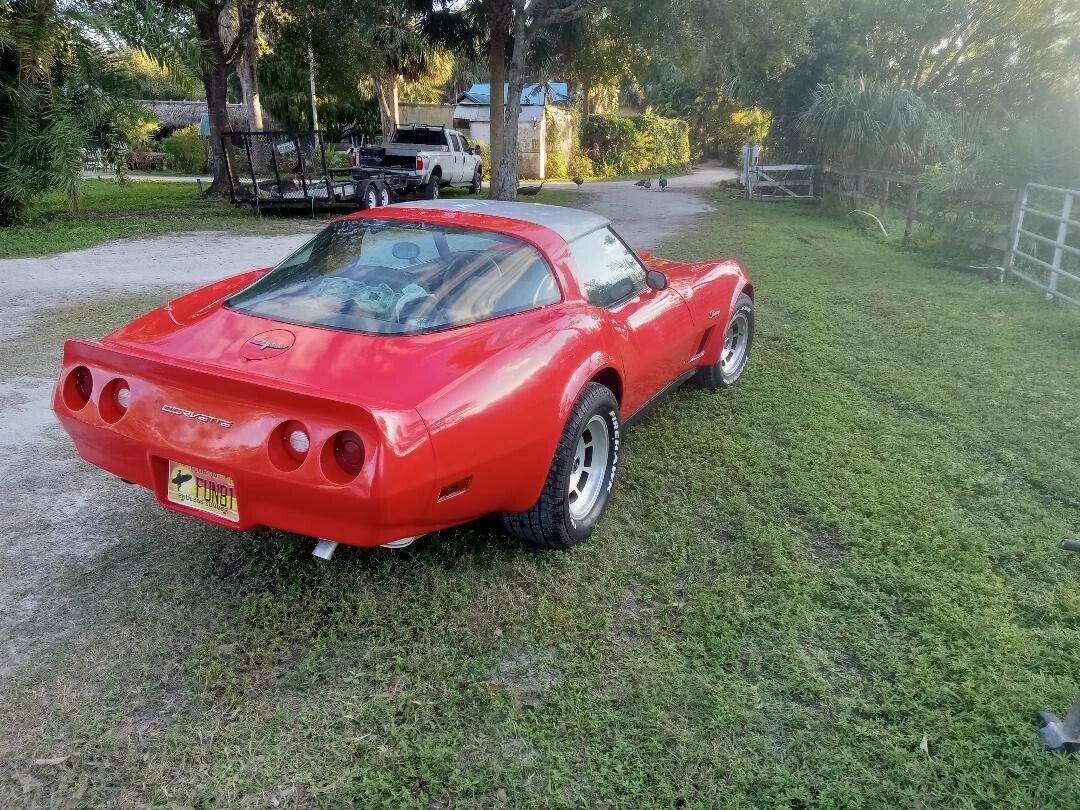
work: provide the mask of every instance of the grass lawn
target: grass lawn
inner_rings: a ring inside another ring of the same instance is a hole
[[[945,270],[803,207],[746,203],[716,196],[720,210],[659,254],[682,258],[736,255],[745,261],[757,285],[758,331],[751,368],[737,388],[720,395],[685,387],[628,435],[615,499],[599,530],[585,546],[566,554],[531,554],[485,525],[456,530],[399,553],[341,550],[330,565],[310,559],[311,542],[271,532],[240,536],[160,512],[147,495],[138,508],[159,532],[139,532],[70,575],[56,612],[76,629],[0,695],[0,805],[75,801],[84,805],[447,807],[1080,807],[1080,761],[1044,751],[1036,741],[1035,709],[1064,711],[1076,694],[1080,669],[1080,557],[1057,550],[1056,541],[1080,528],[1080,311],[1046,304],[1035,292]]]
[[[195,184],[163,181],[132,181],[121,187],[111,180],[86,180],[78,211],[69,211],[65,196],[57,193],[48,194],[37,202],[23,225],[0,229],[0,258],[41,255],[83,248],[113,239],[192,230],[229,230],[250,233],[279,233],[296,231],[299,222],[307,221],[310,216],[292,213],[259,217],[252,208],[199,197]]]

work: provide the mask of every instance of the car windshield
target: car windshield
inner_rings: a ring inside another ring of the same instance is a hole
[[[456,327],[559,302],[560,294],[550,268],[536,249],[514,238],[499,233],[424,223],[359,218],[334,223],[251,286],[229,298],[225,304],[238,311],[292,323],[379,334],[410,334]]]

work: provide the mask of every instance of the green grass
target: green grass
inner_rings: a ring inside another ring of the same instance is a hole
[[[293,214],[260,217],[248,206],[234,206],[226,201],[199,197],[195,184],[160,181],[133,181],[121,186],[110,180],[86,180],[77,211],[69,210],[64,195],[53,193],[42,197],[29,213],[26,221],[18,226],[0,229],[0,258],[42,255],[83,248],[113,239],[195,230],[226,230],[250,233],[278,233],[295,231],[299,222],[307,221],[307,215]]]
[[[119,544],[69,574],[58,621],[71,620],[79,631],[41,656],[0,699],[0,805],[27,802],[12,774],[33,775],[38,803],[78,794],[86,805],[448,807],[985,807],[1080,806],[1078,762],[1039,747],[1034,710],[1064,711],[1075,695],[1080,664],[1080,557],[1057,550],[1055,541],[1080,527],[1080,311],[1049,305],[1029,290],[945,270],[805,208],[744,203],[717,196],[718,212],[659,253],[677,258],[740,257],[757,283],[758,330],[751,369],[736,388],[722,395],[684,388],[627,436],[617,495],[599,530],[585,546],[566,554],[530,554],[485,525],[451,531],[402,553],[342,550],[328,566],[309,559],[310,541],[272,533],[237,536],[143,505],[117,519]],[[64,755],[62,765],[34,765],[34,759]]]

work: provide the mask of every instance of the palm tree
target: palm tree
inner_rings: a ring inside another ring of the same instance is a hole
[[[49,190],[63,190],[73,202],[79,190],[85,150],[98,149],[114,163],[126,145],[122,123],[134,110],[124,94],[125,76],[118,62],[85,34],[86,25],[78,10],[68,7],[61,13],[55,0],[13,0],[0,7],[0,168],[0,225],[9,225],[39,196]]]
[[[804,135],[812,139],[822,159],[849,167],[885,169],[899,171],[916,169],[946,153],[950,139],[950,118],[934,108],[914,90],[894,84],[879,84],[864,78],[854,78],[817,86],[811,95],[810,104],[800,117],[800,127]]]

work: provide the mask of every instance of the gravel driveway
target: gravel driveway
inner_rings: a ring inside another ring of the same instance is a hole
[[[177,294],[228,275],[276,262],[311,236],[311,228],[300,221],[295,235],[254,237],[202,232],[114,242],[88,249],[43,258],[0,260],[0,366],[5,372],[0,384],[0,477],[5,484],[0,527],[0,679],[12,673],[36,652],[66,635],[76,636],[80,633],[79,584],[102,565],[117,545],[148,550],[179,532],[205,531],[217,537],[227,534],[158,508],[149,492],[132,488],[81,461],[50,411],[50,397],[63,340],[69,337],[96,338]],[[737,175],[733,170],[709,168],[671,180],[668,192],[640,190],[631,181],[590,183],[581,190],[587,207],[610,218],[635,248],[648,248],[690,227],[699,215],[712,209],[696,192]]]

